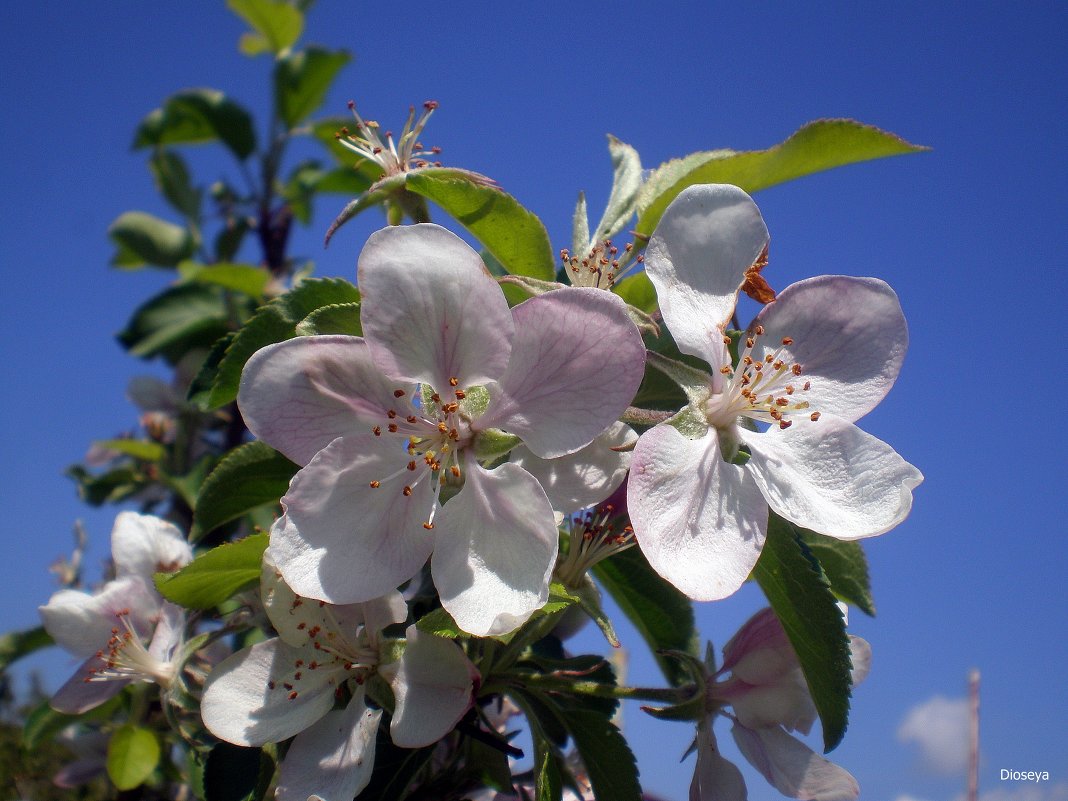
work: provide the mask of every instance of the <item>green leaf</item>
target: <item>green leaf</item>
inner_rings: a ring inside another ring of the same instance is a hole
[[[124,725],[113,733],[108,743],[106,766],[108,775],[119,791],[130,790],[142,784],[158,766],[161,755],[161,747],[156,735],[150,730],[132,725]]]
[[[339,137],[355,121],[350,117],[330,117],[316,121],[310,125],[313,137],[323,144],[337,162],[347,169],[352,169],[366,181],[369,186],[382,178],[384,174],[382,166],[377,162],[363,158],[343,145]]]
[[[175,152],[161,148],[154,152],[149,162],[150,167],[158,189],[175,209],[191,220],[199,219],[201,203],[201,193],[192,183],[184,160]]]
[[[122,467],[97,475],[89,472],[80,466],[76,465],[66,469],[65,474],[77,483],[79,497],[91,506],[97,507],[106,504],[117,503],[127,499],[145,487],[149,482],[143,474],[129,467]]]
[[[124,330],[116,336],[121,344],[134,355],[146,358],[163,355],[172,365],[194,347],[208,348],[221,336],[227,332],[229,313],[221,293],[216,287],[199,284],[183,284],[168,289],[148,301],[136,310]]]
[[[299,38],[303,30],[304,16],[298,8],[285,0],[227,0],[227,6],[236,14],[246,21],[255,33],[243,35],[240,45],[241,51],[247,55],[256,55],[261,52],[271,52],[277,54],[287,51]]]
[[[161,443],[143,440],[123,439],[111,439],[93,442],[95,446],[118,452],[142,460],[152,462],[158,462],[166,455],[166,449]]]
[[[257,350],[270,344],[297,336],[296,326],[316,310],[325,306],[359,301],[359,293],[355,286],[341,279],[307,279],[296,288],[263,306],[234,337],[219,363],[207,404],[208,408],[217,408],[236,399],[241,373],[246,362]]]
[[[81,715],[64,714],[53,709],[48,700],[43,701],[27,716],[23,731],[23,746],[27,749],[34,749],[73,723],[111,720],[123,705],[122,695],[117,695]]]
[[[666,208],[682,190],[691,185],[707,183],[725,183],[737,185],[749,193],[808,175],[837,167],[869,160],[924,151],[926,147],[914,145],[891,133],[848,119],[825,119],[808,123],[780,144],[765,150],[740,152],[729,150],[718,150],[699,153],[664,163],[653,172],[640,191],[637,203],[639,217],[636,230],[640,235],[651,235]]]
[[[244,444],[230,452],[215,468],[201,486],[194,512],[193,522],[190,532],[190,540],[196,542],[216,528],[265,504],[277,504],[280,497],[285,494],[290,480],[299,467],[261,441]]]
[[[566,726],[586,769],[595,798],[599,801],[641,801],[642,795],[636,761],[631,749],[617,727],[604,715],[590,709],[569,709],[562,720]]]
[[[144,212],[132,211],[121,214],[109,227],[108,234],[119,247],[119,252],[113,260],[115,265],[129,268],[146,263],[157,266],[172,267],[191,256],[196,248],[196,243],[189,230]]]
[[[386,726],[380,726],[375,747],[375,764],[371,779],[366,788],[359,793],[359,801],[401,801],[408,797],[408,788],[429,762],[435,751],[434,745],[416,749],[399,748],[392,743]],[[429,793],[428,798],[435,797]]]
[[[677,661],[657,654],[661,650],[675,650],[699,655],[699,639],[695,624],[692,604],[689,599],[655,573],[637,548],[631,548],[601,562],[594,567],[594,575],[637,629],[656,656],[658,662],[667,679],[673,683],[684,683],[689,677]]]
[[[262,556],[268,544],[268,533],[252,535],[232,543],[223,544],[196,557],[190,564],[173,574],[157,573],[155,577],[156,587],[165,598],[184,607],[192,609],[210,609],[229,599],[234,593],[258,581],[260,577]]]
[[[356,168],[352,167],[337,167],[323,174],[321,178],[314,184],[317,192],[357,195],[366,191],[374,182]]]
[[[635,148],[608,134],[608,144],[613,166],[613,185],[604,213],[594,232],[588,247],[595,243],[615,236],[635,214],[639,190],[642,185],[642,169],[639,156]]]
[[[443,168],[425,168],[407,174],[406,188],[434,202],[475,236],[509,273],[549,280],[555,278],[555,260],[547,231],[537,216],[523,207],[516,200],[482,176],[462,170]]]
[[[224,742],[215,745],[208,754],[204,768],[203,783],[205,801],[250,801],[263,798],[274,773],[274,761],[264,749],[243,747]]]
[[[875,617],[875,606],[871,590],[867,559],[860,542],[838,540],[798,527],[797,531],[802,540],[821,565],[830,583],[832,592],[841,600],[855,606],[867,615]]]
[[[237,291],[256,299],[262,298],[270,277],[268,271],[260,267],[246,264],[218,263],[207,265],[191,261],[185,261],[178,265],[178,272],[184,282],[192,282],[210,284]]]
[[[849,642],[841,612],[821,566],[802,541],[791,523],[771,512],[766,541],[753,574],[782,624],[798,657],[822,724],[825,751],[830,751],[839,744],[847,728],[851,682],[851,663]]]
[[[417,630],[450,639],[466,638],[470,636],[461,629],[449,613],[444,608],[440,607],[425,615],[416,622]]]
[[[249,112],[217,90],[203,88],[182,91],[168,98],[162,107],[151,112],[138,127],[133,144],[133,148],[178,144],[193,144],[221,140],[239,159],[244,160],[255,151],[256,141],[252,118]]]
[[[346,51],[332,51],[317,47],[310,47],[305,50],[289,54],[277,60],[274,72],[275,101],[280,115],[288,128],[293,128],[321,106],[329,87],[341,69],[352,59]]]
[[[11,632],[0,637],[0,673],[4,672],[12,663],[36,651],[54,644],[52,637],[44,630],[41,626],[17,632]]]
[[[221,362],[225,355],[226,351],[236,336],[236,332],[229,332],[217,340],[212,346],[204,360],[198,372],[192,381],[187,394],[187,401],[204,410],[208,409],[212,388],[217,376]]]
[[[240,217],[226,221],[226,226],[221,229],[216,236],[214,243],[214,251],[216,260],[220,262],[229,262],[233,260],[238,252],[246,234],[252,229],[245,217]]]
[[[296,326],[296,331],[299,336],[334,334],[342,334],[356,336],[362,336],[362,328],[360,318],[360,304],[356,302],[327,305],[313,312]]]

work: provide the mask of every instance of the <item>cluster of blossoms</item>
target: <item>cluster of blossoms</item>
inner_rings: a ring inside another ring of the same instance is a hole
[[[390,709],[389,737],[400,748],[422,747],[440,741],[478,704],[485,676],[462,645],[416,628],[409,602],[425,579],[457,628],[476,637],[508,638],[545,606],[553,579],[579,589],[593,564],[637,543],[652,569],[693,600],[716,600],[734,593],[757,565],[772,513],[803,528],[846,541],[889,531],[906,517],[921,475],[889,446],[854,425],[890,390],[903,361],[909,335],[895,294],[879,279],[824,275],[789,286],[739,334],[728,334],[740,292],[767,248],[768,232],[753,200],[736,186],[710,185],[687,188],[668,207],[643,256],[665,322],[681,352],[707,362],[708,373],[652,353],[647,359],[682,386],[688,403],[639,434],[627,422],[651,421],[630,406],[646,373],[647,350],[625,303],[597,281],[548,290],[512,307],[476,252],[448,230],[431,224],[389,227],[370,236],[357,265],[362,336],[303,336],[268,345],[248,359],[237,402],[250,432],[300,467],[283,498],[264,559],[259,598],[250,601],[277,635],[230,654],[207,676],[200,707],[206,729],[227,742],[252,747],[292,739],[277,780],[279,799],[352,799],[370,782],[382,709]],[[856,798],[854,779],[787,733],[808,731],[817,716],[795,653],[772,610],[752,618],[726,647],[720,670],[708,664],[691,800],[746,798],[740,773],[717,752],[711,721],[726,715],[741,753],[781,792],[802,799]],[[95,595],[63,590],[41,611],[50,634],[87,662],[52,701],[58,710],[80,713],[133,681],[150,680],[167,689],[181,668],[182,611],[159,598],[150,575],[186,565],[193,555],[178,530],[156,518],[123,514],[112,537],[116,577]],[[377,158],[411,159],[425,118],[406,126],[398,148],[361,120],[355,143]],[[862,679],[871,656],[866,642],[852,639],[854,681]],[[624,498],[630,524],[614,520],[611,494]]]

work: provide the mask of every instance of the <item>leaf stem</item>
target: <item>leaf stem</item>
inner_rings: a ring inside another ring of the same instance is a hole
[[[619,686],[590,681],[570,681],[549,675],[533,674],[522,674],[514,683],[547,691],[575,695],[583,695],[604,698],[630,700],[644,700],[672,704],[682,703],[692,698],[698,689],[693,685],[686,685],[675,688],[659,688]]]

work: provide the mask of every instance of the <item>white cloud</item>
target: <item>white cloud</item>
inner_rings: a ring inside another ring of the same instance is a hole
[[[948,699],[942,696],[936,696],[910,709],[897,730],[898,741],[918,744],[925,765],[933,772],[943,775],[961,775],[966,771],[968,763],[969,713],[967,699]]]
[[[898,796],[894,801],[922,801],[916,797],[905,794]]]
[[[1053,784],[1047,782],[1024,784],[1019,784],[1012,782],[1005,782],[1006,787],[1001,787],[980,793],[979,801],[1068,801],[1068,783],[1060,782]]]

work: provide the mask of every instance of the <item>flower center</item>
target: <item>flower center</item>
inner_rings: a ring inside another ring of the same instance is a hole
[[[426,479],[434,483],[433,502],[424,526],[428,531],[434,528],[433,518],[441,504],[441,489],[448,482],[461,480],[460,452],[472,443],[473,435],[469,420],[461,411],[461,404],[466,397],[466,392],[458,387],[459,381],[455,376],[449,380],[451,400],[444,400],[436,390],[424,394],[424,402],[419,409],[409,403],[404,413],[394,408],[388,409],[384,425],[376,425],[371,429],[374,436],[395,435],[406,439],[408,460],[404,466],[390,475],[368,482],[371,489],[382,489],[389,485],[399,486],[402,497],[410,498],[419,484]],[[393,396],[399,400],[407,393],[402,389],[396,389]]]
[[[567,248],[560,250],[560,257],[572,286],[599,288],[609,290],[628,270],[644,262],[644,256],[638,255],[632,264],[627,264],[633,252],[633,244],[627,243],[620,257],[619,249],[607,239],[594,245],[588,254],[583,259],[572,255]]]
[[[732,432],[741,416],[776,426],[784,430],[792,425],[796,415],[803,414],[814,422],[820,418],[820,411],[810,411],[810,403],[804,399],[812,384],[804,379],[802,365],[791,360],[788,349],[793,343],[793,338],[785,337],[772,349],[760,340],[765,334],[763,327],[758,325],[742,342],[744,346],[737,366],[726,365],[719,369],[728,381],[723,391],[712,396],[706,404],[704,411],[709,424],[722,431]],[[724,337],[725,345],[731,341]]]
[[[387,176],[399,174],[431,165],[424,157],[440,154],[441,148],[424,149],[418,138],[438,103],[431,100],[423,103],[424,112],[416,119],[414,106],[410,106],[408,118],[399,138],[395,143],[391,130],[380,134],[378,123],[372,120],[364,121],[356,110],[354,102],[350,101],[348,105],[356,121],[356,131],[354,135],[348,128],[343,128],[335,134],[336,140],[343,146],[364,158],[380,165]],[[434,161],[433,166],[441,166],[440,161]]]
[[[618,531],[612,519],[614,508],[610,503],[571,518],[567,532],[569,545],[566,557],[561,560],[555,570],[557,577],[565,586],[574,587],[580,586],[583,576],[597,563],[635,544],[633,528],[628,524]]]
[[[130,619],[130,609],[126,608],[116,613],[120,625],[112,628],[106,649],[97,652],[96,656],[104,663],[91,671],[84,681],[144,680],[156,683],[165,688],[169,687],[176,674],[175,664],[158,659],[147,651],[141,636],[136,630]]]

